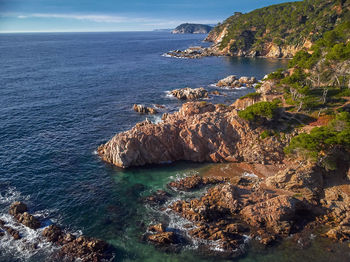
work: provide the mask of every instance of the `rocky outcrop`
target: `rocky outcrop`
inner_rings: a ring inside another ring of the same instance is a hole
[[[240,213],[245,221],[252,226],[258,228],[266,228],[272,231],[277,234],[282,234],[289,235],[291,230],[292,224],[296,218],[297,210],[302,208],[301,201],[289,196],[282,195],[273,197],[259,201],[255,204],[249,205],[243,208]]]
[[[248,87],[252,87],[253,85],[253,84],[257,83],[257,79],[254,77],[249,77],[243,76],[239,78],[235,75],[231,75],[219,81],[218,82],[216,85],[218,87],[228,87],[233,88],[245,86]]]
[[[170,94],[175,97],[181,100],[194,100],[203,98],[207,98],[209,93],[208,92],[208,91],[203,88],[197,88],[193,89],[189,88],[181,88],[183,89],[178,89],[170,91]]]
[[[24,203],[20,202],[16,201],[18,202],[14,202],[10,207],[9,212],[19,223],[21,223],[26,226],[33,229],[36,229],[40,227],[40,221],[32,215],[27,212],[28,208],[27,207]]]
[[[149,107],[143,106],[145,105],[139,105],[135,104],[133,105],[133,109],[136,113],[137,112],[141,114],[156,114],[158,113],[156,109]]]
[[[178,113],[169,114],[162,123],[154,124],[147,122],[137,125],[129,131],[118,134],[108,142],[98,148],[98,153],[103,160],[120,167],[140,166],[148,164],[157,164],[166,163],[170,161],[187,160],[198,162],[223,162],[246,161],[258,163],[276,163],[281,161],[284,156],[283,150],[284,144],[273,137],[267,138],[263,141],[260,138],[260,133],[264,130],[259,127],[253,127],[246,121],[241,119],[232,107],[215,106],[212,104],[204,102],[194,102],[184,104]]]
[[[203,57],[215,56],[219,56],[224,54],[216,48],[208,47],[194,46],[196,47],[191,47],[182,51],[183,50],[176,50],[170,51],[164,54],[163,56],[170,57],[180,58],[195,59]]]
[[[292,165],[285,169],[279,172],[275,175],[271,177],[267,178],[266,183],[269,186],[282,189],[301,194],[305,198],[311,201],[312,200],[318,201],[323,193],[323,178],[322,169],[317,167],[315,164],[299,163],[295,163],[295,165]]]
[[[205,34],[209,33],[212,28],[211,26],[207,25],[200,24],[196,24],[184,23],[175,28],[172,32],[172,34]]]
[[[202,177],[198,175],[193,175],[195,176],[186,177],[186,178],[175,181],[169,182],[168,187],[183,191],[189,191],[201,188],[208,185],[213,185],[226,182],[229,180],[227,178],[219,177]]]
[[[60,256],[67,258],[73,261],[77,260],[87,262],[93,261],[94,262],[102,261],[105,259],[111,258],[111,254],[108,253],[108,244],[101,240],[84,236],[76,237],[69,233],[65,233],[59,226],[55,225],[51,225],[43,230],[43,236],[49,241],[59,246],[60,246],[59,253]]]
[[[259,181],[244,183],[240,183],[241,179],[224,184],[215,186],[209,189],[202,197],[188,200],[179,200],[171,204],[169,208],[182,217],[192,222],[193,226],[189,226],[188,234],[191,238],[208,242],[204,242],[210,247],[210,241],[215,241],[216,245],[225,253],[233,257],[242,255],[246,252],[247,236],[255,238],[264,245],[268,245],[277,240],[286,237],[302,228],[303,224],[309,217],[311,207],[302,201],[286,194],[277,193],[276,191],[268,191],[256,185]]]

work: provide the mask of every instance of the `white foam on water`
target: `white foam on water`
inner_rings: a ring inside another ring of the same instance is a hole
[[[185,59],[189,59],[187,57],[183,57],[167,54],[169,53],[165,53],[160,56],[168,58]]]
[[[171,92],[172,91],[164,91],[166,99],[167,98],[177,100],[177,98],[172,95]]]
[[[156,116],[152,116],[150,117],[152,122],[152,123],[157,124],[163,122],[163,121],[161,117],[162,116],[157,115]]]
[[[18,231],[21,237],[21,239],[16,240],[10,235],[6,232],[4,236],[0,240],[0,248],[5,256],[9,256],[20,260],[25,261],[34,256],[38,254],[42,254],[48,256],[57,248],[45,239],[42,235],[44,228],[40,228],[36,230],[31,229],[15,221],[11,215],[7,214],[1,214],[0,219],[6,222],[6,226],[10,227]]]
[[[24,200],[28,200],[30,196],[22,196],[20,192],[15,189],[17,188],[13,187],[9,187],[5,192],[0,192],[0,204],[10,204],[15,201]]]

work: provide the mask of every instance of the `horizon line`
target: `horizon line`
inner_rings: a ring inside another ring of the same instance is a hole
[[[85,30],[71,31],[58,30],[52,31],[0,31],[0,34],[7,34],[26,33],[95,33],[102,32],[100,33],[117,32],[151,32],[165,30],[173,30],[171,29],[155,29],[151,30],[105,30],[89,30],[83,31]]]

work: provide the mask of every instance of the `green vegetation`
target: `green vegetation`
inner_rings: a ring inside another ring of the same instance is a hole
[[[224,48],[230,45],[231,52],[236,52],[240,50],[260,52],[267,44],[272,42],[279,46],[290,45],[302,45],[307,40],[314,42],[321,38],[325,32],[332,30],[337,23],[349,20],[349,1],[313,0],[306,0],[302,1],[274,5],[252,11],[246,14],[237,13],[215,27],[212,31],[217,33],[222,32],[227,26],[227,33],[223,39],[220,48]],[[340,49],[348,49],[345,47],[337,47]],[[343,51],[347,54],[347,50]]]
[[[276,117],[279,106],[280,100],[276,100],[272,102],[259,102],[252,105],[248,107],[244,110],[238,112],[239,117],[252,122],[257,121],[263,118],[270,120]]]
[[[284,78],[284,69],[278,69],[278,70],[269,74],[266,80],[280,80]]]
[[[267,130],[265,130],[260,134],[260,138],[263,139],[270,137],[274,135],[271,131]]]
[[[291,139],[290,145],[285,148],[286,154],[295,153],[301,154],[306,157],[310,159],[322,162],[322,164],[328,164],[329,167],[331,155],[337,148],[342,148],[350,151],[350,114],[347,112],[343,112],[336,115],[335,119],[330,122],[327,126],[317,127],[311,130],[310,134],[303,133]]]
[[[248,93],[248,94],[241,97],[238,99],[252,98],[252,99],[256,98],[260,98],[261,94],[259,93],[254,92],[252,93]]]

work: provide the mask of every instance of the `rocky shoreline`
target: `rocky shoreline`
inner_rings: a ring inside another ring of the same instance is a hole
[[[51,257],[52,261],[78,261],[89,262],[110,261],[113,257],[112,248],[105,241],[98,239],[89,237],[82,235],[78,235],[67,232],[59,226],[55,224],[50,225],[45,227],[41,234],[44,239],[38,239],[38,242],[27,248],[36,249],[43,244],[39,241],[46,241],[57,247]],[[26,204],[22,202],[17,201],[12,203],[9,209],[9,213],[17,223],[36,231],[40,228],[45,226],[42,221],[28,212],[28,208]],[[6,233],[16,241],[20,241],[22,237],[21,232],[4,221],[0,219],[0,238],[5,237]]]
[[[145,241],[167,250],[177,249],[189,242],[201,243],[201,249],[208,251],[210,255],[218,255],[230,258],[244,255],[249,249],[250,240],[267,247],[280,243],[291,236],[298,241],[306,241],[305,236],[309,237],[311,231],[319,237],[324,237],[337,241],[350,241],[350,166],[348,162],[340,159],[339,168],[333,172],[317,164],[300,159],[287,157],[283,149],[295,135],[308,129],[308,124],[302,129],[294,129],[293,124],[313,122],[300,114],[280,110],[278,119],[253,123],[241,118],[239,112],[260,101],[274,101],[283,97],[274,87],[274,80],[265,80],[256,91],[256,95],[242,98],[231,105],[217,105],[206,102],[186,102],[176,113],[163,115],[161,123],[155,124],[148,121],[139,123],[130,130],[118,134],[105,144],[98,147],[98,153],[104,161],[123,168],[153,164],[160,164],[183,160],[195,162],[212,162],[217,163],[228,162],[260,165],[262,169],[267,165],[279,167],[274,169],[265,168],[262,176],[250,175],[237,177],[230,175],[230,171],[223,172],[218,170],[216,177],[205,177],[195,176],[172,182],[168,185],[166,191],[160,190],[149,196],[144,200],[146,204],[170,215],[175,215],[188,222],[181,229],[174,230],[162,221],[158,223],[150,225],[144,236]],[[196,191],[207,187],[206,192],[199,197],[169,202],[170,196],[175,193]],[[282,138],[271,135],[261,138],[267,128],[273,127],[282,130],[289,130],[292,126],[293,132],[286,132]],[[218,82],[225,86],[233,86],[237,76],[230,76]],[[255,78],[242,78],[242,82],[251,85],[257,82]]]

